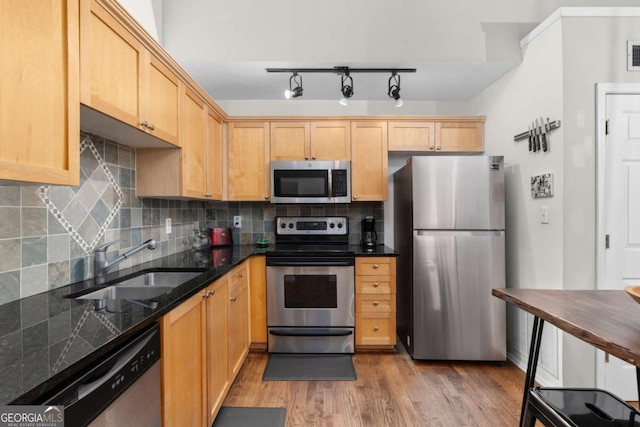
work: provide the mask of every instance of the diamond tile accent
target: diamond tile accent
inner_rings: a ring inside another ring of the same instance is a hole
[[[88,178],[81,185],[77,192],[60,190],[60,187],[46,186],[39,187],[36,194],[43,201],[47,208],[88,255],[100,241],[123,204],[123,194],[117,182],[89,136],[87,136],[81,141],[80,148],[84,173]]]

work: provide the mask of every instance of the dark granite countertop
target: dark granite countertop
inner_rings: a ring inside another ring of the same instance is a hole
[[[212,260],[218,258],[224,249],[213,249],[210,255],[189,250],[112,273],[108,277],[108,282],[117,281],[146,270],[177,269],[191,270],[199,268],[202,274],[154,300],[154,304],[141,305],[124,300],[109,300],[105,311],[95,311],[93,300],[79,300],[65,297],[94,286],[93,280],[88,280],[8,303],[0,306],[0,405],[42,403],[38,400],[48,394],[111,351],[148,326],[202,288],[228,272],[234,267],[252,255],[265,253],[268,249],[259,249],[249,244],[226,248],[228,264],[216,267],[211,266]],[[365,250],[356,244],[349,247],[357,256],[397,256],[393,250],[380,244],[373,250]]]

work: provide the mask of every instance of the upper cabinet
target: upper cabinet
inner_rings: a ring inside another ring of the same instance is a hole
[[[435,134],[436,151],[451,152],[482,152],[484,149],[484,122],[440,122],[436,123]]]
[[[351,159],[350,146],[350,121],[287,122],[273,121],[270,125],[271,137],[271,160],[347,160]]]
[[[436,118],[432,121],[425,121],[401,120],[389,122],[389,151],[404,151],[445,153],[446,152],[484,152],[484,117],[454,117],[448,118]]]
[[[182,142],[182,148],[139,148],[136,152],[136,193],[138,197],[184,197],[211,200],[222,200],[223,153],[221,120],[210,106],[192,90],[186,89],[183,94],[182,107],[180,114],[180,138]]]
[[[81,42],[80,46],[81,94],[80,102],[89,107],[141,131],[175,145],[179,145],[178,135],[179,121],[180,82],[177,76],[157,58],[126,28],[108,11],[95,1],[83,1],[80,22]],[[112,132],[93,114],[87,111],[87,120],[83,120],[83,127],[94,128],[99,131]],[[134,145],[135,141],[126,141]]]
[[[387,143],[387,121],[360,121],[351,123],[351,163],[352,201],[385,201],[388,196],[388,166]]]
[[[0,2],[0,69],[2,77],[0,81],[0,180],[10,180],[63,185],[79,185],[79,58],[79,2],[71,0],[5,1]]]
[[[262,201],[270,199],[270,158],[269,123],[261,121],[255,122],[233,122],[228,125],[228,200],[237,201]]]

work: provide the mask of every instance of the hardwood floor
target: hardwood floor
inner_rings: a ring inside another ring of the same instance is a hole
[[[483,426],[490,427],[518,425],[524,378],[524,373],[509,361],[498,367],[495,363],[473,362],[416,362],[402,349],[396,353],[356,353],[353,358],[358,380],[354,381],[262,381],[261,379],[268,357],[268,353],[250,353],[224,403],[225,406],[270,407],[287,407],[286,427],[303,426],[324,426],[328,427],[355,426],[379,427],[424,426]]]

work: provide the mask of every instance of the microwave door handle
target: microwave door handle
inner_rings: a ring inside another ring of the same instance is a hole
[[[332,195],[332,171],[330,168],[328,171],[328,197],[330,200],[333,196]]]

